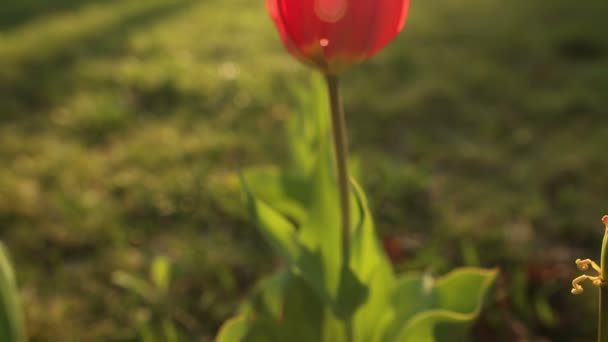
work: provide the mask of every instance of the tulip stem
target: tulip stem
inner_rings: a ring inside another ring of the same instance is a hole
[[[345,116],[339,89],[339,82],[337,77],[332,75],[326,75],[326,79],[329,96],[333,135],[340,197],[341,215],[341,223],[342,261],[345,267],[348,267],[350,258],[350,229],[351,225],[350,220],[350,187],[348,167],[348,142],[347,138]],[[352,318],[346,318],[345,323],[346,337],[346,341],[350,342],[354,341]]]
[[[327,84],[329,95],[332,123],[333,135],[340,197],[341,215],[342,248],[343,262],[348,264],[350,253],[350,203],[349,192],[350,188],[348,170],[348,145],[346,133],[346,128],[345,117],[340,94],[338,78],[336,76],[326,75]]]

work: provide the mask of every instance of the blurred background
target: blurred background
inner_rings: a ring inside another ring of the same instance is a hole
[[[32,341],[140,341],[151,326],[167,327],[186,341],[210,341],[223,320],[231,315],[257,279],[275,269],[279,263],[244,212],[233,174],[241,167],[286,161],[283,128],[292,102],[291,85],[305,81],[311,72],[287,55],[266,12],[264,0],[4,0],[0,12],[0,236],[12,254],[25,307],[28,332]],[[608,1],[533,0],[504,2],[496,0],[413,0],[405,31],[377,57],[347,74],[343,80],[353,155],[360,161],[363,185],[368,191],[379,232],[398,269],[430,270],[439,275],[458,265],[499,266],[502,275],[474,332],[475,340],[534,341],[594,341],[597,293],[592,287],[578,298],[570,295],[570,281],[579,274],[573,262],[577,258],[598,259],[603,229],[600,217],[608,212],[608,128],[608,26]]]

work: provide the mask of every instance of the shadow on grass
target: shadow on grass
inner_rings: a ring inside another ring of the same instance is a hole
[[[59,12],[71,11],[75,11],[84,6],[94,3],[99,3],[99,1],[91,0],[55,0],[51,1],[29,0],[6,0],[3,4],[0,13],[0,31],[16,29],[25,24],[40,17],[51,14],[55,14]],[[117,2],[116,0],[104,0],[106,4]]]
[[[3,110],[0,114],[0,122],[11,122],[31,119],[58,103],[78,87],[87,86],[75,76],[75,67],[82,61],[93,58],[106,57],[122,53],[126,50],[129,35],[133,32],[155,23],[178,12],[186,10],[197,2],[194,0],[165,2],[149,5],[134,14],[130,14],[122,17],[118,14],[113,24],[89,34],[82,34],[75,39],[64,43],[60,43],[48,50],[28,52],[25,57],[15,61],[11,67],[13,71],[6,77],[0,77],[0,103],[3,103]],[[70,3],[75,5],[76,1],[66,2],[65,7]],[[30,17],[35,15],[30,12]]]

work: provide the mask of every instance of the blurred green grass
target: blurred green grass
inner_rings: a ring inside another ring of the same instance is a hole
[[[179,313],[171,313],[189,340],[209,340],[222,320],[229,316],[254,281],[274,267],[271,253],[244,215],[232,175],[239,167],[285,161],[283,128],[291,106],[289,84],[305,80],[309,71],[287,56],[265,11],[264,1],[242,0],[17,1],[8,0],[0,16],[0,235],[13,254],[25,302],[28,329],[33,341],[137,340],[135,326],[144,307],[132,296],[110,282],[115,269],[144,274],[156,255],[167,255],[176,265],[171,296]],[[568,285],[576,272],[573,261],[577,257],[597,257],[602,230],[599,218],[608,210],[605,144],[607,140],[608,42],[604,27],[608,4],[602,0],[589,0],[583,5],[564,0],[519,2],[434,0],[413,2],[406,30],[380,55],[344,76],[345,94],[353,152],[357,154],[381,233],[399,246],[399,268],[428,267],[437,272],[478,259],[483,266],[500,266],[504,272],[495,300],[477,329],[478,336],[492,332],[509,340],[544,337],[559,340],[592,340],[594,323],[575,324],[576,316],[594,317],[594,292],[572,300]]]

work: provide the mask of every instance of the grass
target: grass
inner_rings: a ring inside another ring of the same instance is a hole
[[[274,268],[271,253],[245,217],[231,175],[241,166],[284,161],[281,133],[290,109],[289,83],[305,79],[309,71],[286,55],[261,1],[246,0],[54,1],[48,4],[11,0],[0,16],[0,235],[16,261],[31,341],[137,340],[137,327],[150,315],[172,316],[187,340],[210,340],[221,321],[230,315],[257,278]],[[566,0],[533,0],[505,6],[497,1],[465,0],[457,2],[441,0],[413,2],[406,30],[382,54],[346,75],[343,81],[351,139],[382,235],[399,246],[396,261],[400,268],[427,268],[439,274],[456,265],[476,263],[503,268],[496,298],[476,328],[476,335],[499,334],[509,340],[540,337],[584,341],[593,339],[595,290],[575,300],[569,294],[569,282],[576,272],[573,261],[576,257],[598,257],[602,226],[599,218],[606,212],[607,190],[605,143],[608,139],[605,93],[608,89],[608,42],[602,26],[608,7],[603,0],[588,0],[583,7]],[[144,275],[157,255],[167,255],[174,264],[170,308],[151,307],[111,282],[114,270]],[[584,315],[592,322],[577,324],[574,319]]]

